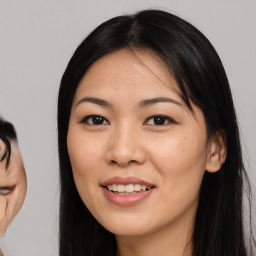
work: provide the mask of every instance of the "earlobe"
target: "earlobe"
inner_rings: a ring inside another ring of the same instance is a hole
[[[208,153],[207,157],[206,170],[207,171],[211,173],[217,172],[221,167],[224,162],[225,162],[227,154],[227,150],[226,139],[225,133],[222,131],[218,131],[210,138],[208,148]]]

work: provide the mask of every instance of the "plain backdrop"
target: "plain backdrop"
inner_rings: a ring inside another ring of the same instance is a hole
[[[21,151],[23,155],[27,173],[28,185],[27,196],[23,208],[8,230],[4,242],[7,256],[58,256],[58,206],[59,196],[58,173],[58,161],[56,137],[56,121],[57,93],[61,77],[70,58],[75,49],[84,37],[94,28],[107,19],[120,14],[129,13],[146,8],[158,8],[169,11],[180,16],[193,24],[206,35],[215,47],[221,58],[229,78],[241,129],[246,164],[252,183],[256,185],[255,167],[256,163],[256,61],[256,2],[247,0],[154,0],[96,0],[92,1],[84,0],[45,0],[41,1],[35,0],[0,0],[0,115],[13,122],[17,129]]]

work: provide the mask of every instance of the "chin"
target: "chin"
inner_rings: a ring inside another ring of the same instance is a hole
[[[135,229],[133,225],[132,226],[131,224],[129,229],[126,227],[118,228],[120,227],[115,227],[108,229],[106,229],[117,236],[129,237],[130,236],[134,237],[135,236],[142,236],[147,234],[148,232],[149,234],[149,230],[145,230],[145,226],[143,229],[139,229],[137,228]]]
[[[125,218],[119,218],[118,221],[105,221],[101,222],[101,225],[106,229],[117,236],[141,236],[149,233],[152,231],[153,227],[152,227],[147,224],[151,222],[149,221],[144,222],[138,219],[138,222],[133,219],[135,218],[129,218],[123,219]]]

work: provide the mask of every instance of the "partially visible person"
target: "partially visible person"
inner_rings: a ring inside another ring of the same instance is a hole
[[[25,171],[21,155],[19,151],[17,141],[17,137],[14,126],[10,123],[4,120],[0,116],[0,240],[1,240],[6,231],[7,227],[20,210],[23,204],[25,198],[27,187],[27,183]],[[0,256],[4,255],[0,247]]]

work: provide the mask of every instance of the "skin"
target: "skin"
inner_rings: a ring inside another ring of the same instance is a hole
[[[19,151],[18,147],[16,143],[12,141],[11,144],[11,152],[10,165],[6,171],[6,160],[0,161],[0,236],[3,236],[8,226],[13,219],[17,214],[21,208],[23,204],[25,197],[27,188],[27,184],[25,171],[21,155]],[[2,140],[0,140],[0,153],[1,157],[5,151],[6,147]],[[6,188],[10,190],[9,193],[3,192]]]
[[[118,246],[118,255],[123,256],[133,255],[137,256],[170,255],[174,256],[191,255],[192,246],[190,242],[199,195],[199,191],[205,169],[211,172],[218,171],[225,158],[225,145],[218,135],[208,138],[203,113],[199,108],[192,104],[195,112],[195,117],[177,94],[178,86],[161,60],[153,52],[138,50],[131,51],[125,50],[120,50],[103,57],[95,62],[86,73],[80,82],[73,101],[67,139],[67,144],[75,182],[78,191],[84,203],[97,220],[107,229],[115,234]],[[133,176],[154,184],[155,188],[149,196],[134,205],[122,206],[111,203],[104,195],[101,183],[114,176],[125,177]],[[169,97],[174,102],[157,102],[141,106],[140,102],[157,97]],[[95,97],[106,101],[112,106],[105,106],[81,100],[85,97]],[[96,126],[88,116],[93,114],[104,117],[102,124]],[[156,125],[152,115],[164,115],[169,118],[163,120],[162,125]]]

